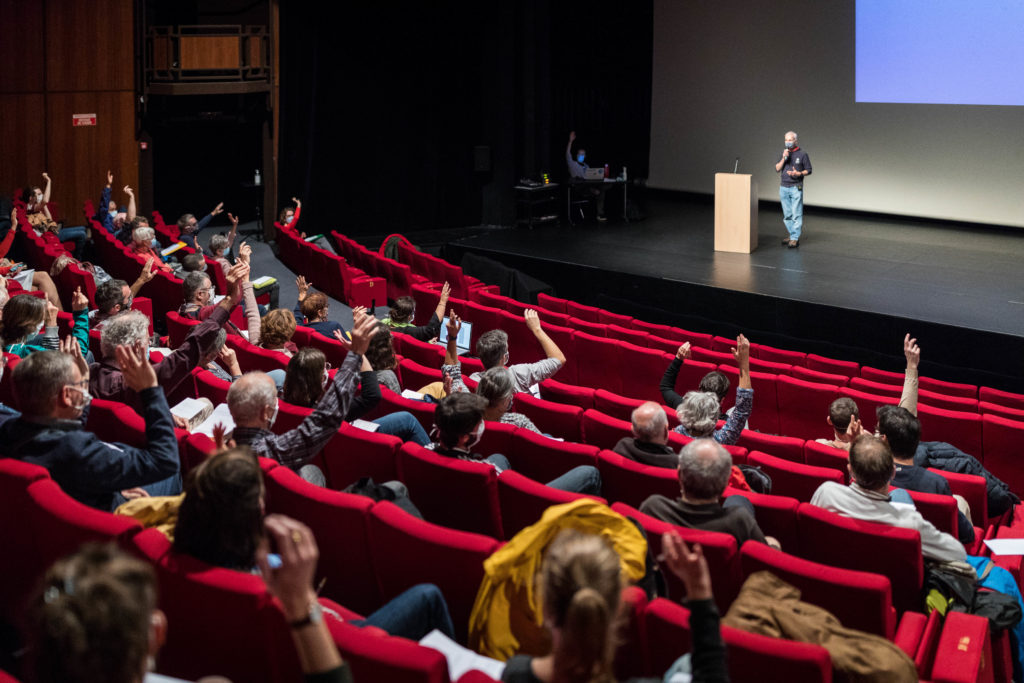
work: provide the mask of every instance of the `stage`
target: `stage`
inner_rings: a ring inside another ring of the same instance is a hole
[[[713,251],[713,204],[708,196],[658,196],[645,202],[646,221],[526,228],[480,228],[472,235],[447,241],[444,252],[456,264],[466,252],[488,257],[551,284],[557,295],[649,320],[733,337],[740,330],[754,341],[854,360],[884,368],[899,369],[902,336],[906,331],[918,337],[923,350],[923,374],[1024,392],[1024,229],[997,228],[808,208],[799,249],[789,249],[779,244],[785,234],[778,203],[760,203],[758,250],[748,255]]]

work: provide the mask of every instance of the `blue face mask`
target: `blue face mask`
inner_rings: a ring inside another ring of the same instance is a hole
[[[108,211],[108,213],[111,217],[115,217],[117,213],[117,211],[115,210],[110,210],[112,211]]]
[[[585,157],[586,156],[581,154],[577,156],[577,158],[578,162],[582,164],[584,161]]]
[[[795,142],[793,141],[786,141],[784,146],[788,149],[793,149],[795,146]]]
[[[285,225],[286,225],[290,224],[293,220],[294,216],[288,216],[285,221]]]

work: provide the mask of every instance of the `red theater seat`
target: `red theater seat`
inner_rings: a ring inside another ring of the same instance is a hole
[[[859,365],[855,362],[838,360],[829,358],[815,354],[807,354],[805,366],[809,369],[829,373],[845,375],[848,377],[856,377],[859,373]]]
[[[982,417],[977,413],[949,410],[918,404],[918,416],[921,423],[921,440],[949,442],[961,450],[984,461],[985,451],[983,446]]]
[[[645,465],[619,455],[610,450],[601,450],[598,457],[597,465],[602,477],[602,493],[608,500],[620,502],[638,508],[649,495],[659,494],[672,498],[679,498],[680,488],[676,470]]]
[[[796,463],[804,463],[805,440],[801,438],[777,436],[754,431],[744,428],[736,445],[743,447],[751,451],[758,451]]]
[[[539,482],[545,482],[555,479],[574,467],[587,465],[596,467],[599,448],[592,445],[553,439],[526,429],[517,429],[511,437],[511,448],[507,451],[490,451],[506,453],[515,470]]]
[[[578,406],[586,410],[594,407],[594,398],[595,390],[588,387],[580,387],[559,382],[549,378],[540,384],[541,398],[552,402]]]
[[[755,451],[748,455],[748,464],[761,467],[772,479],[772,494],[792,497],[802,502],[810,501],[815,492],[822,483],[829,481],[843,484],[843,473],[831,468],[817,467],[794,462]]]
[[[580,442],[582,433],[581,427],[584,410],[578,406],[564,405],[538,399],[527,393],[521,392],[515,396],[514,409],[530,418],[541,432],[569,441]]]
[[[1024,459],[1021,455],[1021,444],[1024,444],[1024,421],[1016,421],[988,414],[982,417],[982,425],[984,445],[984,458],[979,458],[990,472],[1003,481],[1015,492],[1024,492]]]
[[[777,388],[780,435],[804,438],[826,437],[831,430],[826,421],[830,404],[839,395],[837,386],[808,382],[783,375],[778,377]]]
[[[608,502],[602,498],[558,490],[523,475],[515,471],[502,472],[498,480],[498,490],[504,534],[505,538],[511,538],[522,529],[539,521],[545,510],[551,506],[570,502],[582,498],[589,498],[604,503]]]

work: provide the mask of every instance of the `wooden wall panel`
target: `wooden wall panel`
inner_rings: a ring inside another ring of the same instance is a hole
[[[180,60],[182,69],[238,69],[240,65],[240,39],[236,36],[191,36],[180,38]]]
[[[40,92],[44,89],[43,8],[41,3],[22,0],[0,0],[0,25],[3,29],[3,35],[0,39],[0,64],[4,65],[4,72],[0,82],[0,92]]]
[[[45,165],[45,111],[43,94],[0,95],[0,139],[0,147],[3,151],[0,161],[0,192],[6,195],[14,188],[43,182],[40,174],[47,169]]]
[[[114,174],[114,199],[120,204],[127,201],[121,190],[126,183],[138,191],[138,151],[134,137],[135,129],[132,91],[112,92],[50,93],[48,99],[49,141],[49,172],[53,180],[53,198],[59,202],[66,218],[73,224],[82,224],[81,206],[84,199],[91,198],[97,203],[105,180],[106,170],[111,169]],[[96,113],[97,126],[72,127],[72,115],[77,113]]]
[[[133,90],[133,0],[45,0],[47,89],[53,91]]]

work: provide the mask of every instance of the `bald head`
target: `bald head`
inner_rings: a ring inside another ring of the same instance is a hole
[[[227,394],[227,403],[233,419],[237,426],[265,428],[277,405],[277,392],[275,382],[264,372],[250,372],[245,374],[233,383]]]
[[[642,442],[664,445],[668,443],[668,423],[666,414],[660,405],[652,401],[648,401],[637,407],[631,414],[632,432],[635,438]]]
[[[716,501],[725,489],[731,472],[732,458],[727,450],[711,438],[702,438],[689,442],[681,451],[679,457],[678,475],[684,499],[692,503]]]
[[[849,457],[849,470],[852,478],[861,488],[882,493],[887,493],[889,484],[895,472],[893,456],[889,446],[883,441],[872,435],[864,434],[856,439],[851,446]]]

